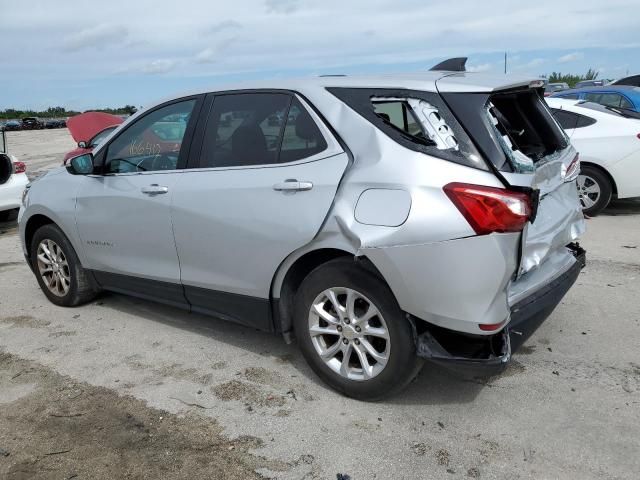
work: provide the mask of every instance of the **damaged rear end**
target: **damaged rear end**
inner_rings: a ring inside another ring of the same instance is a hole
[[[445,103],[472,140],[481,155],[512,197],[523,205],[507,204],[508,208],[525,220],[519,227],[518,264],[507,287],[507,295],[510,317],[496,326],[500,331],[485,336],[462,334],[431,326],[418,334],[418,349],[421,356],[450,367],[462,367],[465,372],[476,374],[492,374],[500,372],[507,364],[511,356],[551,313],[575,281],[585,262],[585,252],[576,241],[584,233],[585,224],[575,183],[580,168],[578,154],[543,102],[542,82],[529,82],[483,91],[465,91],[465,74],[452,74],[437,81],[439,92]],[[483,235],[482,231],[468,218],[476,233]],[[463,205],[458,208],[467,218],[468,212]]]

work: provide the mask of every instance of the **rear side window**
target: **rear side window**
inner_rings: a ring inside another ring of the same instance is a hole
[[[207,122],[204,141],[199,164],[202,168],[251,166],[284,163],[306,158],[321,152],[327,148],[327,144],[316,123],[297,98],[287,93],[241,93],[216,96]]]
[[[334,88],[326,89],[362,116],[396,142],[409,149],[435,157],[475,168],[486,170],[488,166],[478,152],[476,147],[447,106],[438,93],[404,89]]]
[[[290,162],[310,157],[327,149],[327,144],[319,128],[311,116],[298,99],[294,97],[289,110],[282,140],[279,159],[279,163]]]
[[[554,117],[562,127],[564,130],[568,130],[586,127],[595,124],[597,121],[591,117],[560,109],[552,109],[551,110]]]
[[[568,99],[579,99],[579,95],[577,94],[567,94],[565,95],[555,95],[558,97]]]

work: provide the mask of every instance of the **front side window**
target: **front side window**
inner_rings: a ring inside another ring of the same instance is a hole
[[[108,127],[96,135],[94,136],[89,145],[90,147],[94,147],[98,145],[100,143],[115,130],[116,127]]]
[[[109,145],[105,163],[105,173],[125,173],[166,170],[175,170],[182,146],[182,141],[196,100],[187,100],[162,107],[142,117],[130,126]]]
[[[219,167],[237,167],[285,163],[309,157],[326,149],[327,143],[315,122],[297,98],[285,93],[242,93],[217,95],[207,122],[203,147],[200,160],[200,167],[206,168]]]

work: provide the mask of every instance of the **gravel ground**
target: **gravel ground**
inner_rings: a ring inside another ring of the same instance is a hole
[[[505,373],[486,382],[466,380],[427,364],[410,388],[394,398],[373,405],[344,398],[325,388],[305,364],[295,345],[287,346],[281,338],[144,301],[108,293],[88,305],[73,309],[56,308],[46,300],[22,257],[15,222],[0,224],[0,352],[0,478],[79,478],[197,476],[194,464],[214,479],[216,465],[239,478],[251,478],[252,472],[274,479],[335,479],[337,473],[348,473],[353,480],[448,478],[544,479],[636,478],[640,467],[640,241],[640,202],[618,202],[601,216],[590,220],[583,244],[588,252],[588,265],[556,311],[528,341]],[[62,131],[18,132],[9,136],[10,149],[35,172],[58,162],[65,150],[74,147]],[[167,418],[171,428],[150,423],[160,416]],[[127,413],[145,426],[131,427]],[[82,413],[79,417],[50,417],[57,412],[67,415]],[[94,428],[104,433],[75,435]],[[175,459],[174,463],[157,459],[165,454]],[[135,429],[157,438],[156,444]],[[72,402],[75,391],[85,392]],[[71,452],[48,455],[57,450]]]

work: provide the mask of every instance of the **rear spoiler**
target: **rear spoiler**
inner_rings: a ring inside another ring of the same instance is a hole
[[[462,72],[466,72],[466,67],[467,57],[458,57],[445,60],[430,68],[430,71],[443,71]]]

